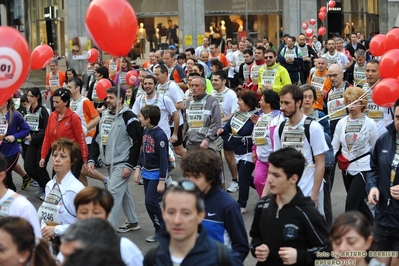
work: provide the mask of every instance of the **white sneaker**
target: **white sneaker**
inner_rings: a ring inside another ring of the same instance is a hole
[[[243,207],[239,208],[241,209],[241,214],[245,214],[247,211],[247,209]]]
[[[106,176],[103,182],[105,189],[108,189],[109,181],[110,183],[110,178],[107,176]]]
[[[230,184],[227,190],[226,191],[230,193],[234,193],[234,192],[238,191],[239,187],[239,185],[236,181],[232,181],[231,183],[230,181]]]

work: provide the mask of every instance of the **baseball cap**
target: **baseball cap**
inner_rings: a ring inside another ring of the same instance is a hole
[[[176,50],[177,49],[175,45],[171,45],[170,44],[169,49],[173,49]]]

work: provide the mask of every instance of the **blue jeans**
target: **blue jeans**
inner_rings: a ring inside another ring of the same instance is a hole
[[[143,182],[145,195],[145,204],[147,212],[154,225],[156,231],[157,231],[165,227],[161,209],[159,202],[159,193],[157,192],[157,188],[159,181],[160,180],[150,180],[143,178]]]

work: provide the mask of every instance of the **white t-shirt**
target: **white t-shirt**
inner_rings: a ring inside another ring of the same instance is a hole
[[[206,48],[202,46],[198,46],[195,50],[195,55],[198,59],[200,56],[201,52],[205,50],[206,51],[209,53],[210,53],[210,49],[209,46]]]
[[[314,183],[315,166],[312,155],[310,147],[311,146],[313,151],[313,155],[316,156],[324,153],[329,150],[329,149],[324,137],[324,130],[322,126],[316,121],[312,121],[310,125],[309,131],[310,135],[310,144],[308,141],[304,133],[303,132],[304,144],[304,155],[307,162],[304,172],[298,184],[302,191],[305,196],[311,196],[312,190]],[[274,134],[274,150],[275,152],[283,147],[282,142],[282,138],[279,134],[279,128],[277,127]],[[299,126],[303,127],[306,117],[304,114],[303,117],[299,124],[295,126],[290,128],[294,130],[298,128]],[[320,187],[320,192],[323,188],[323,181]],[[287,120],[286,125],[289,124]]]
[[[156,103],[154,102],[158,102],[156,104],[159,108],[161,113],[160,122],[159,120],[158,126],[164,131],[168,138],[169,140],[171,133],[169,122],[169,116],[172,116],[173,112],[177,111],[177,110],[171,99],[167,96],[161,93],[156,93],[153,97],[153,98],[148,100],[146,94],[142,95],[138,98],[136,100],[132,108],[133,113],[137,115],[137,116],[140,114],[140,110],[146,105],[151,105]],[[143,99],[145,96],[144,100],[146,104],[144,104]]]
[[[142,266],[143,264],[143,256],[141,251],[132,241],[127,238],[123,237],[121,237],[120,242],[120,251],[123,262],[128,266]]]
[[[157,91],[162,92],[171,99],[174,104],[178,103],[183,102],[184,94],[184,93],[180,87],[178,86],[176,82],[172,81],[169,81],[164,84],[158,84],[157,87]],[[183,119],[182,114],[179,109],[178,111],[179,115],[179,126],[183,124]]]
[[[262,145],[256,146],[256,154],[258,159],[263,162],[268,162],[268,158],[271,152],[273,152],[273,146],[271,141],[272,141],[271,137],[270,130],[273,127],[278,130],[278,128],[281,123],[281,122],[285,120],[285,118],[283,114],[279,112],[279,114],[272,117],[271,121],[269,126],[268,124],[265,130],[266,136],[266,145]],[[259,118],[268,116],[267,115],[267,114],[262,114]],[[274,130],[274,134],[276,134],[276,130]],[[252,143],[255,143],[254,139]]]
[[[32,226],[36,237],[40,238],[42,237],[39,219],[37,212],[35,208],[29,200],[24,196],[20,195],[13,199],[9,206],[3,205],[4,202],[16,193],[12,189],[8,189],[4,196],[0,198],[0,217],[2,216],[3,210],[9,216],[15,216],[23,218],[27,220]]]
[[[224,91],[220,94],[215,90],[212,91],[212,96],[216,97],[219,103],[219,100],[217,96],[218,95],[223,95],[223,101],[221,105],[220,106],[221,111],[223,111],[223,117],[226,117],[234,113],[234,112],[238,107],[237,100],[238,102],[237,94],[232,90],[226,87]],[[224,122],[223,124],[222,122],[222,128],[226,123],[228,122]]]
[[[333,64],[337,64],[341,66],[341,69],[349,63],[349,61],[345,54],[341,53],[342,52],[335,51],[334,55],[330,55],[328,52],[321,57],[323,57],[327,59],[328,67],[329,67]],[[342,71],[345,72],[345,70]]]

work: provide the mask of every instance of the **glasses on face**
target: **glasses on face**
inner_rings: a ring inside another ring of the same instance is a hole
[[[327,77],[331,79],[332,78],[336,78],[342,73],[337,73],[339,74],[327,74]]]
[[[275,57],[273,56],[265,56],[265,59],[273,59]]]
[[[167,188],[181,188],[187,191],[199,192],[198,188],[197,187],[194,182],[190,181],[191,180],[186,180],[180,181],[174,180],[168,184]]]

